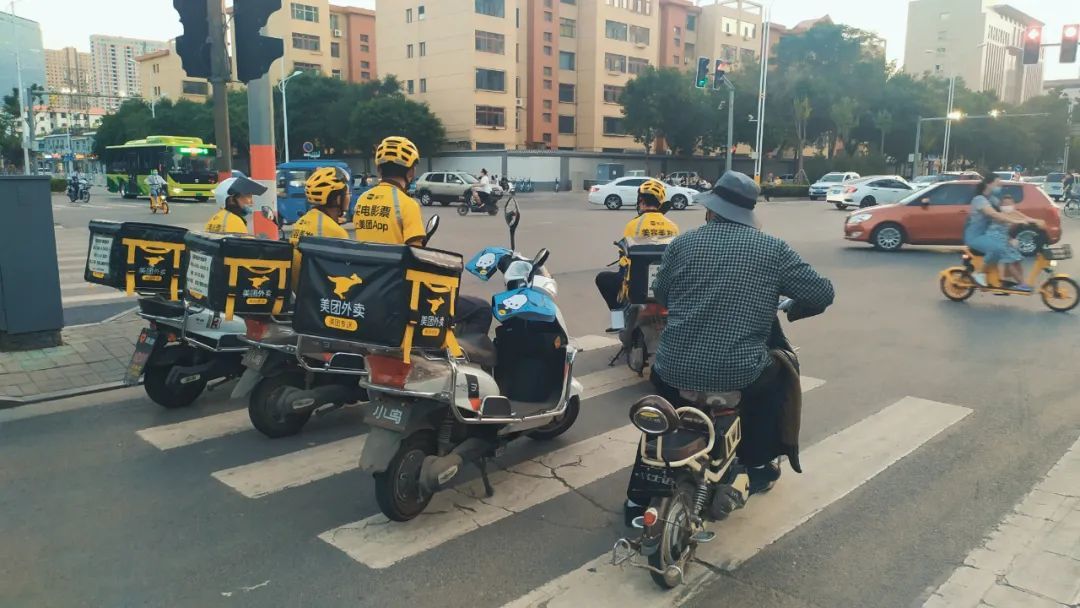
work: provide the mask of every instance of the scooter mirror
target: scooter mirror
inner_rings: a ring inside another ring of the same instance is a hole
[[[532,267],[527,282],[531,284],[534,276],[539,272],[546,262],[550,254],[550,250],[543,248],[536,255],[532,262]]]
[[[504,219],[510,231],[510,248],[512,251],[516,249],[515,244],[515,240],[516,230],[520,222],[520,211],[516,200],[511,200],[504,208]]]
[[[434,215],[426,222],[425,235],[422,245],[426,246],[430,240],[437,231],[440,223],[440,219],[438,215]]]

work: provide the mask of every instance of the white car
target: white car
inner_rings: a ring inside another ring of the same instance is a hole
[[[1063,199],[1065,194],[1063,184],[1066,174],[1061,172],[1052,172],[1047,175],[1045,181],[1041,186],[1044,192],[1050,197],[1059,202]]]
[[[830,189],[835,186],[847,183],[860,177],[859,173],[849,172],[831,172],[823,176],[816,182],[809,187],[809,196],[810,200],[817,200],[820,198],[826,198]]]
[[[883,176],[871,176],[858,179],[838,187],[841,191],[839,195],[834,195],[831,190],[828,200],[836,205],[837,209],[846,209],[851,206],[862,208],[870,207],[880,204],[887,204],[894,203],[910,195],[919,188],[906,181],[903,177],[897,175]]]
[[[602,205],[612,210],[617,210],[623,207],[636,208],[638,188],[649,178],[633,176],[619,178],[605,184],[591,186],[587,201],[592,204]],[[693,205],[693,196],[699,193],[693,189],[679,186],[665,185],[667,200],[671,202],[672,209],[681,210]]]

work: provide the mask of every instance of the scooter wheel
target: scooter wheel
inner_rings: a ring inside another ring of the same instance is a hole
[[[469,212],[469,204],[470,203],[466,202],[459,206],[457,211],[460,216],[466,216]]]
[[[534,440],[541,441],[545,441],[553,439],[564,433],[571,428],[579,414],[580,408],[580,403],[578,397],[572,397],[563,415],[554,420],[548,424],[527,433],[526,436]]]
[[[963,302],[972,296],[975,291],[972,278],[963,270],[956,269],[951,271],[945,276],[940,279],[940,287],[943,294],[947,298],[956,302]]]
[[[199,397],[206,387],[206,382],[202,380],[179,386],[168,386],[166,380],[173,365],[154,365],[154,359],[150,359],[144,372],[144,389],[149,398],[160,406],[169,409],[175,409],[189,406]],[[188,349],[188,352],[181,355],[175,364],[182,365],[190,365],[194,359],[194,352],[191,347],[180,345],[165,346],[165,350],[177,348]]]
[[[490,216],[494,216],[498,214],[498,208],[494,206],[492,206],[492,207],[487,210],[489,211],[487,211]]]
[[[405,438],[399,445],[386,470],[373,475],[376,499],[382,513],[392,521],[405,522],[414,518],[426,508],[432,496],[420,486],[420,473],[425,457],[436,455],[437,447],[435,435],[429,431],[420,431]]]
[[[1054,276],[1047,280],[1040,289],[1040,294],[1045,305],[1055,312],[1067,312],[1076,307],[1080,301],[1080,286],[1070,278],[1062,276]]]
[[[685,559],[687,552],[693,553],[695,546],[690,539],[692,532],[691,521],[693,517],[692,508],[695,489],[693,485],[684,481],[678,485],[673,496],[653,500],[651,505],[658,510],[657,526],[661,526],[660,535],[660,544],[656,551],[648,557],[649,565],[661,572],[650,570],[650,574],[657,585],[663,589],[671,589],[682,583],[687,573],[685,569],[691,563],[691,559]],[[681,577],[672,567],[681,561],[685,563]]]
[[[249,398],[248,413],[253,426],[263,434],[272,439],[297,435],[311,417],[312,411],[298,412],[282,412],[278,410],[275,402],[282,392],[291,388],[296,388],[298,381],[286,375],[278,375],[262,379],[254,388]]]

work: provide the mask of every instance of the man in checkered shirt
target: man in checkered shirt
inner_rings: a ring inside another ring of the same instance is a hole
[[[726,172],[712,189],[694,198],[708,210],[707,223],[676,238],[667,248],[653,286],[657,300],[668,307],[668,325],[662,334],[652,371],[652,380],[659,394],[677,405],[680,390],[707,392],[743,391],[745,407],[742,411],[743,437],[739,450],[740,462],[749,467],[752,493],[766,491],[780,475],[774,461],[779,455],[779,414],[785,394],[767,346],[781,296],[791,298],[799,309],[817,314],[833,303],[834,291],[830,281],[820,276],[784,241],[761,231],[754,210],[760,188],[743,173]]]

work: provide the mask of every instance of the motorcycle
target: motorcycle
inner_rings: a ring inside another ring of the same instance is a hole
[[[953,266],[941,271],[939,281],[942,294],[951,301],[964,302],[978,291],[1000,295],[1018,295],[1029,296],[1039,294],[1047,307],[1056,312],[1066,312],[1075,308],[1080,301],[1080,286],[1068,275],[1056,272],[1057,262],[1073,258],[1070,245],[1049,246],[1044,234],[1040,233],[1036,240],[1036,254],[1028,283],[1038,288],[1028,291],[1015,290],[1015,285],[1000,278],[997,263],[986,269],[987,286],[983,286],[974,280],[973,274],[984,270],[983,253],[969,248],[962,253],[960,266]]]
[[[543,267],[550,253],[544,248],[531,261],[514,251],[514,236],[521,217],[516,202],[504,210],[511,237],[511,248],[489,247],[476,254],[465,269],[485,281],[501,271],[507,290],[493,296],[493,313],[499,324],[494,343],[485,335],[457,337],[465,357],[458,359],[448,353],[415,352],[409,365],[397,353],[368,348],[364,358],[367,374],[359,383],[370,392],[370,402],[362,406],[365,422],[371,429],[366,438],[360,462],[360,468],[373,474],[376,498],[383,515],[394,521],[409,521],[424,511],[434,494],[448,486],[466,462],[477,464],[488,497],[494,493],[487,475],[487,460],[502,451],[509,442],[524,435],[535,440],[550,440],[567,431],[578,417],[582,388],[572,375],[577,349],[569,344],[565,322],[554,299],[558,288]]]
[[[502,198],[503,194],[501,187],[495,186],[487,196],[488,202],[485,204],[480,192],[476,189],[472,189],[471,196],[458,207],[458,215],[465,216],[471,212],[476,213],[486,213],[494,217],[498,212],[498,201]]]
[[[69,181],[67,190],[67,194],[71,203],[80,202],[89,203],[90,199],[90,182],[85,178],[81,177],[74,181]]]
[[[680,391],[685,404],[677,408],[661,396],[651,395],[639,399],[629,410],[631,422],[642,432],[637,461],[631,475],[631,488],[650,498],[644,514],[633,519],[632,526],[642,532],[638,538],[619,538],[612,550],[612,565],[627,565],[648,570],[655,583],[663,589],[671,589],[682,583],[699,545],[714,541],[717,533],[707,529],[707,522],[723,520],[732,512],[745,506],[750,495],[748,470],[739,463],[736,451],[741,440],[741,419],[739,413],[743,395],[740,391],[717,393]],[[787,340],[777,318],[769,341],[770,355],[777,355],[791,362],[797,374],[799,367],[796,352]],[[819,313],[801,310],[788,298],[778,306],[792,321]],[[802,471],[796,458],[791,463],[795,471]]]
[[[643,240],[623,239],[614,243],[620,249],[620,260],[627,260],[628,286],[627,293],[629,301],[623,311],[624,321],[623,328],[619,333],[621,348],[609,362],[609,367],[624,357],[629,368],[642,376],[652,356],[656,353],[661,335],[667,324],[668,316],[667,308],[653,299],[651,286],[655,278],[663,252],[672,238],[658,239],[652,238]],[[647,267],[639,271],[634,268],[631,253],[631,247],[646,250],[637,263]]]

